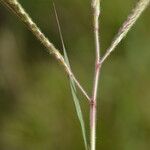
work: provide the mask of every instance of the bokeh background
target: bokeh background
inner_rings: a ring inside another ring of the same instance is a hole
[[[45,49],[25,27],[19,20],[4,7],[0,4],[0,150],[83,150],[84,148],[80,127],[76,114],[69,86],[68,80],[61,66],[60,67],[54,58],[47,53]],[[150,7],[143,14],[129,34],[117,48],[115,52],[109,58],[103,67],[100,82],[100,86],[98,94],[97,139],[97,149],[106,150],[150,150],[150,53]],[[72,68],[76,76],[89,93],[92,88],[94,65],[94,46],[91,9],[89,0],[55,0],[56,7],[59,15],[64,38]],[[110,1],[106,0],[102,2],[101,19],[100,23],[101,27],[101,38],[102,54],[103,54],[120,26],[125,19],[136,2],[136,0],[118,0]],[[62,49],[52,4],[52,0],[20,0],[21,3],[34,20],[51,41],[55,44],[57,48]],[[87,131],[89,136],[89,117],[88,104],[79,92],[82,107],[86,124]]]

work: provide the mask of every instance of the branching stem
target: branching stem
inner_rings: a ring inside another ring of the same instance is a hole
[[[50,54],[53,54],[56,59],[64,68],[64,69],[69,76],[69,77],[73,79],[77,86],[85,97],[87,98],[90,103],[90,128],[91,132],[90,137],[91,150],[96,150],[96,120],[97,100],[97,95],[99,78],[102,64],[108,57],[111,53],[126,35],[131,28],[137,20],[148,5],[150,2],[150,0],[139,0],[139,1],[136,6],[123,24],[118,33],[115,37],[110,46],[106,51],[106,52],[102,58],[101,59],[100,52],[100,47],[99,26],[100,6],[100,0],[92,0],[92,4],[93,22],[94,29],[95,49],[96,53],[95,62],[95,71],[93,84],[92,97],[89,97],[87,93],[83,88],[79,82],[74,75],[70,67],[66,63],[63,56],[60,54],[59,50],[55,48],[55,47],[46,37],[37,26],[30,17],[17,0],[0,0],[1,3],[3,4],[19,17],[18,18],[27,26],[27,27],[34,35],[46,48]]]
[[[91,150],[96,150],[96,116],[97,102],[97,98],[98,84],[100,72],[101,65],[100,62],[100,47],[99,30],[99,23],[100,7],[100,0],[92,0],[93,19],[94,32],[95,46],[96,55],[95,58],[95,70],[93,86],[92,96],[91,100],[90,111],[90,122],[91,136],[91,140],[90,138],[91,144]]]

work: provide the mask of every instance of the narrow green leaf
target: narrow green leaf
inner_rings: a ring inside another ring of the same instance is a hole
[[[86,133],[85,125],[82,112],[78,97],[77,96],[77,92],[75,84],[73,79],[71,77],[70,80],[70,86],[72,95],[76,110],[77,114],[81,127],[83,137],[85,148],[87,150],[88,150],[88,146],[87,142]],[[62,44],[64,56],[64,58],[68,66],[70,67],[70,65],[66,50],[63,38],[61,29],[57,13],[54,1],[53,4],[53,5],[55,13],[57,23],[59,31],[60,37]]]
[[[80,122],[82,133],[85,146],[85,149],[88,150],[88,146],[86,137],[86,133],[85,126],[82,113],[80,105],[79,100],[77,96],[75,91],[77,90],[75,89],[74,88],[74,84],[70,79],[70,85],[73,98],[76,109],[77,115]]]

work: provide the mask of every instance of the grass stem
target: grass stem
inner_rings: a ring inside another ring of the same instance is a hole
[[[96,55],[95,62],[95,70],[93,86],[92,96],[91,100],[90,111],[90,123],[91,135],[90,140],[91,146],[91,150],[96,150],[96,119],[97,103],[97,98],[98,84],[100,72],[101,65],[100,64],[100,47],[99,30],[99,23],[100,7],[100,0],[92,0],[93,19],[94,32],[95,46]]]

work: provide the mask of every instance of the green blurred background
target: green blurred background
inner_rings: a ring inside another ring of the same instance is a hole
[[[84,148],[80,127],[76,114],[67,78],[62,68],[46,51],[43,47],[16,17],[10,13],[7,9],[0,5],[0,150],[83,150]],[[102,71],[98,95],[97,136],[97,150],[150,150],[150,54],[150,9],[148,8],[127,36],[103,66]],[[69,58],[74,72],[76,76],[89,93],[92,88],[94,65],[94,45],[90,1],[84,0],[55,0],[61,24]],[[117,0],[113,1],[103,0],[101,14],[101,38],[102,54],[103,54],[120,26],[136,2],[136,0]],[[20,0],[21,3],[46,35],[55,44],[57,48],[62,49],[54,13],[51,0]],[[89,116],[88,105],[80,93],[79,95],[84,115],[87,129],[89,136]]]

